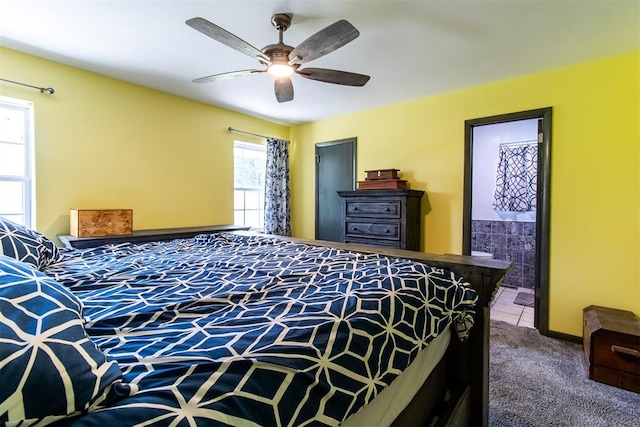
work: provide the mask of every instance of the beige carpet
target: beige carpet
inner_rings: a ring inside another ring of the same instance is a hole
[[[490,362],[490,397],[489,426],[518,426],[640,427],[640,395],[588,379],[582,345],[541,336],[536,329],[515,326],[499,321],[491,321]]]

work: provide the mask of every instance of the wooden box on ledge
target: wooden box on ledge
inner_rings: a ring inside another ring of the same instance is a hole
[[[70,234],[75,237],[86,237],[109,236],[125,235],[132,234],[133,230],[133,213],[132,209],[72,209],[70,212]]]

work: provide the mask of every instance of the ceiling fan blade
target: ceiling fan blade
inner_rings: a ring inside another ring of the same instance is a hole
[[[229,79],[243,76],[253,74],[265,72],[266,70],[255,69],[251,70],[242,70],[236,71],[217,74],[199,78],[192,81],[198,83],[203,83],[215,81],[220,80]]]
[[[293,86],[290,77],[280,77],[275,80],[274,84],[275,94],[277,99],[279,103],[287,102],[293,100],[294,94]]]
[[[268,58],[258,49],[231,33],[205,19],[200,17],[196,17],[186,21],[187,25],[223,44],[245,54],[254,58],[258,58],[268,60]]]
[[[348,72],[329,69],[317,68],[304,68],[296,71],[296,73],[306,78],[319,81],[336,84],[351,86],[364,86],[369,80],[371,76]]]
[[[318,58],[327,54],[345,45],[359,36],[359,31],[351,24],[345,20],[340,20],[309,37],[298,45],[289,55],[289,59],[291,63],[302,64]]]

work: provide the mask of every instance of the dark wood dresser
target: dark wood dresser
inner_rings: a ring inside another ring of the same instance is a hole
[[[640,319],[633,312],[597,306],[590,306],[584,309],[584,328],[583,341],[586,360],[588,367],[589,378],[611,385],[640,393]]]
[[[75,237],[71,235],[61,235],[57,236],[64,246],[69,249],[81,249],[92,248],[106,244],[133,243],[141,243],[159,241],[167,241],[177,239],[191,238],[199,234],[239,231],[240,230],[247,230],[251,227],[232,225],[213,225],[211,226],[205,226],[174,228],[141,230],[133,231],[133,233],[125,235],[90,237]]]
[[[337,191],[343,200],[342,209],[342,242],[349,243],[354,243],[418,251],[420,250],[421,229],[421,201],[424,191],[403,189],[392,189],[388,190],[373,190]]]

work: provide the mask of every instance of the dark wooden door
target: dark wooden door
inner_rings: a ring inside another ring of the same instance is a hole
[[[341,221],[342,199],[336,192],[346,190],[355,190],[356,172],[355,168],[356,158],[356,137],[348,139],[318,143],[315,150],[316,160],[316,205],[315,218],[316,228],[315,239],[341,242]]]

